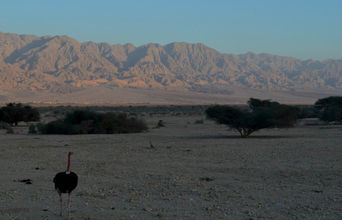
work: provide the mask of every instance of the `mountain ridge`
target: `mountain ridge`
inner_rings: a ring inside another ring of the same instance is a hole
[[[151,43],[136,47],[132,43],[122,44],[95,43],[90,41],[82,43],[67,36],[47,36],[39,37],[32,35],[20,35],[0,32],[0,89],[6,91],[19,89],[31,91],[55,93],[55,94],[68,93],[92,87],[125,88],[180,90],[209,94],[217,94],[230,95],[235,92],[233,88],[250,89],[257,89],[265,91],[327,90],[334,94],[340,94],[342,89],[342,60],[302,60],[291,57],[278,56],[265,53],[258,54],[251,52],[238,55],[222,53],[201,43],[192,44],[184,42],[174,42],[164,45]]]

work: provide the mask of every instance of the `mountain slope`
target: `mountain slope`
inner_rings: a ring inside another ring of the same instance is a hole
[[[149,44],[137,47],[131,44],[119,45],[110,45],[106,43],[99,43],[89,42],[81,43],[74,39],[64,36],[49,36],[39,37],[28,35],[9,34],[0,32],[0,86],[1,90],[21,89],[32,91],[41,91],[55,93],[68,93],[82,89],[97,87],[130,88],[144,88],[173,89],[206,93],[231,94],[235,88],[242,88],[279,91],[326,89],[339,92],[342,87],[342,60],[329,60],[323,61],[307,60],[303,61],[298,59],[267,54],[258,54],[250,53],[238,55],[223,54],[202,44],[172,43],[163,46],[158,44]]]

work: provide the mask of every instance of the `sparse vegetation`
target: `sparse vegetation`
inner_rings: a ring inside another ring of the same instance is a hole
[[[236,130],[240,133],[241,137],[247,137],[254,132],[261,129],[279,127],[277,128],[290,127],[296,123],[298,111],[298,108],[296,107],[280,104],[277,102],[272,102],[268,100],[262,100],[251,98],[248,102],[249,109],[245,109],[228,106],[222,106],[218,105],[210,107],[205,112],[208,118],[214,120],[220,124],[224,124]]]
[[[6,130],[6,133],[9,134],[13,134],[14,132],[12,128],[8,123],[1,121],[0,124],[0,129],[2,129]]]
[[[37,130],[35,125],[33,124],[32,123],[29,127],[29,129],[28,133],[31,134],[37,134]]]
[[[77,110],[83,110],[99,112],[125,112],[130,115],[135,114],[138,116],[146,115],[151,117],[163,115],[202,115],[205,110],[208,106],[203,105],[187,106],[166,105],[164,106],[153,106],[148,105],[144,106],[88,106],[84,107],[78,106],[60,106],[40,107],[38,111],[52,114],[50,113],[52,112],[56,115],[66,115],[67,112],[71,112]]]
[[[204,124],[204,120],[202,119],[198,119],[197,121],[196,119],[194,123],[197,124]]]
[[[44,125],[40,125],[39,128],[40,133],[45,134],[102,134],[125,133],[132,133],[141,132],[147,130],[147,126],[144,121],[135,117],[130,117],[125,113],[97,113],[92,111],[82,110],[75,110],[74,112],[68,113],[64,119],[56,120],[48,123]]]
[[[159,120],[156,126],[154,127],[157,128],[165,127],[164,121],[163,120]]]

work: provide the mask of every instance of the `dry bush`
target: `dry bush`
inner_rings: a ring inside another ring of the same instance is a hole
[[[82,110],[75,110],[74,112],[68,113],[64,119],[52,121],[44,125],[39,126],[39,129],[42,134],[103,134],[126,133],[134,133],[146,131],[148,128],[145,122],[141,119],[135,117],[129,116],[125,113],[115,113],[111,112],[105,113],[97,113],[92,111]]]

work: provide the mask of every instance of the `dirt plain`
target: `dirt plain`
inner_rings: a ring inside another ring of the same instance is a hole
[[[255,133],[249,138],[239,138],[238,133],[207,120],[203,116],[165,115],[164,116],[145,116],[150,128],[148,132],[135,134],[95,135],[76,135],[72,136],[56,135],[0,134],[0,219],[66,219],[66,196],[64,196],[64,216],[60,218],[58,195],[55,191],[52,179],[56,173],[65,170],[68,151],[73,151],[71,169],[79,175],[79,183],[72,196],[71,219],[342,219],[342,126],[301,126],[289,129],[266,129]],[[153,129],[159,120],[163,120],[165,127]],[[18,180],[30,179],[33,184],[26,184]]]

